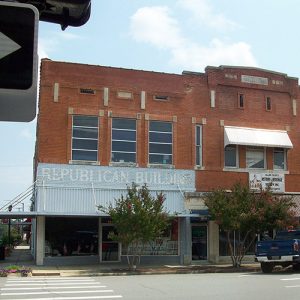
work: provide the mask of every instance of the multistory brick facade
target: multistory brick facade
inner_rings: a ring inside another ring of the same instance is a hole
[[[206,68],[204,73],[184,71],[181,75],[52,61],[44,58],[41,68],[40,96],[35,161],[37,179],[47,177],[53,165],[76,167],[95,167],[87,172],[103,168],[104,172],[129,168],[131,173],[137,170],[158,172],[172,169],[175,173],[180,170],[192,175],[193,181],[191,190],[185,190],[178,184],[178,190],[183,197],[173,201],[181,201],[178,207],[183,207],[182,216],[194,210],[187,204],[191,193],[200,197],[194,204],[194,209],[202,208],[201,193],[218,188],[230,189],[238,180],[247,185],[253,176],[279,176],[281,183],[278,188],[278,192],[292,194],[300,193],[300,169],[299,92],[298,79],[290,77],[284,74],[256,68],[223,66]],[[88,142],[96,141],[97,145],[93,148],[76,149],[74,141],[80,142],[76,134],[76,126],[74,116],[97,116],[98,126],[84,130],[98,134]],[[135,120],[134,139],[126,142],[135,143],[135,149],[130,154],[135,160],[117,159],[118,155],[129,157],[129,149],[113,136],[121,128],[114,128],[113,119],[126,120]],[[217,246],[210,246],[217,231],[211,221],[206,220],[208,227],[206,260],[216,261],[220,255]],[[194,253],[189,249],[194,242],[188,237],[179,237],[177,241],[185,241],[187,245],[178,249],[178,258],[183,264],[194,258]],[[155,131],[151,126],[151,121],[162,121],[160,125],[171,124],[170,141],[166,142],[163,137],[166,132]],[[191,225],[192,214],[179,220],[179,235],[185,231],[191,234],[191,230],[186,228]],[[71,174],[66,168],[52,173],[52,180],[59,180]],[[75,214],[67,210],[58,212],[53,209],[47,213],[53,216]],[[224,137],[237,131],[249,132],[249,144],[240,133],[232,137]],[[95,155],[96,159],[77,159],[82,155]],[[39,254],[37,260],[43,262],[44,254]],[[150,185],[159,181],[156,176],[154,181],[149,180]],[[265,133],[268,141],[260,142]],[[152,143],[152,137],[161,138]],[[37,203],[41,200],[41,192],[37,198]],[[44,165],[48,171],[41,171]],[[45,223],[44,219],[36,223]],[[44,245],[37,244],[38,249]]]

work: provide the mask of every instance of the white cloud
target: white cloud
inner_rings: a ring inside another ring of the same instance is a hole
[[[258,66],[254,57],[251,51],[251,46],[243,41],[230,43],[214,37],[208,45],[202,45],[189,40],[184,36],[179,25],[178,21],[171,16],[171,12],[169,8],[164,6],[156,6],[154,7],[146,7],[138,9],[136,13],[131,18],[131,35],[136,41],[148,43],[157,48],[170,51],[170,63],[175,66],[196,71],[202,71],[208,65],[213,65],[215,66],[222,65]],[[188,3],[196,5],[194,0],[187,0]],[[200,0],[203,5],[207,2]],[[206,9],[210,12],[210,8]]]
[[[204,70],[206,66],[211,65],[211,66],[228,65],[257,66],[257,64],[255,59],[251,51],[251,47],[247,43],[241,42],[227,44],[218,39],[214,39],[207,48],[199,45],[190,45],[185,47],[173,49],[171,63],[192,70]]]
[[[145,7],[138,9],[136,13],[131,17],[131,35],[135,40],[149,43],[159,48],[171,48],[178,47],[184,43],[177,21],[170,16],[170,11],[168,7],[162,6],[157,6],[155,7]]]
[[[233,29],[239,26],[235,22],[225,17],[223,14],[214,12],[214,8],[211,5],[207,0],[177,0],[177,4],[184,9],[185,9],[191,13],[193,17],[193,20],[197,22],[205,25],[212,28],[224,31],[224,30]]]
[[[20,133],[20,137],[21,137],[28,140],[35,140],[35,137],[34,132],[27,128],[23,129],[22,129]]]
[[[49,58],[49,55],[53,52],[58,51],[56,50],[60,49],[60,45],[64,44],[68,42],[76,40],[83,39],[84,38],[80,36],[69,32],[60,31],[56,32],[49,32],[49,36],[46,38],[41,38],[39,39],[38,48],[39,59],[45,58]]]

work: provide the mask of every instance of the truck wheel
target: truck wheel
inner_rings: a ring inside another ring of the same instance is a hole
[[[300,271],[300,264],[298,263],[299,264],[294,264],[293,266],[293,270],[296,271]]]
[[[274,267],[272,263],[269,263],[261,262],[261,269],[263,273],[271,273]]]

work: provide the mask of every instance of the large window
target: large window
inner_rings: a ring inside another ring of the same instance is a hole
[[[254,169],[264,169],[265,167],[265,149],[261,147],[247,147],[246,154],[246,164],[247,168]]]
[[[202,166],[202,126],[200,125],[196,125],[196,158],[196,165],[198,166]]]
[[[172,123],[168,122],[156,121],[150,121],[149,126],[149,164],[172,164],[172,145],[173,141],[172,132]]]
[[[285,149],[281,148],[274,148],[273,153],[273,166],[274,170],[286,170],[286,153]]]
[[[224,163],[225,167],[234,168],[238,167],[238,161],[237,150],[237,146],[235,145],[229,145],[225,147],[224,158]]]
[[[136,120],[132,119],[114,118],[112,120],[112,145],[111,162],[136,162]]]
[[[96,255],[98,254],[98,218],[52,218],[48,217],[45,222],[45,256],[73,256]]]
[[[219,255],[222,256],[230,256],[230,247],[227,238],[226,232],[222,230],[220,230],[219,237]],[[244,234],[239,232],[240,231],[236,231],[230,234],[230,240],[233,247],[233,251],[236,256],[236,252],[237,251],[240,244],[244,239]],[[250,235],[246,240],[244,245],[247,250],[248,248],[248,251],[244,254],[249,255],[253,255],[255,251],[255,244],[257,240],[257,237],[254,242],[253,239],[254,235]]]
[[[94,161],[98,161],[98,117],[94,116],[85,116],[73,115],[72,132],[72,160]]]

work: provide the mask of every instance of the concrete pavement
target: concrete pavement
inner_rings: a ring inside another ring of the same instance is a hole
[[[87,265],[65,266],[58,265],[54,266],[36,266],[33,260],[29,247],[25,246],[19,246],[13,250],[10,256],[6,257],[4,261],[0,261],[0,269],[11,265],[15,265],[29,267],[32,269],[32,276],[98,276],[121,275],[174,274],[185,274],[208,273],[251,272],[260,272],[260,267],[258,263],[244,264],[238,269],[234,268],[228,264],[220,264],[216,265],[206,264],[195,264],[186,266],[182,265],[139,265],[135,271],[129,270],[127,265],[119,263],[105,263],[94,265]]]

